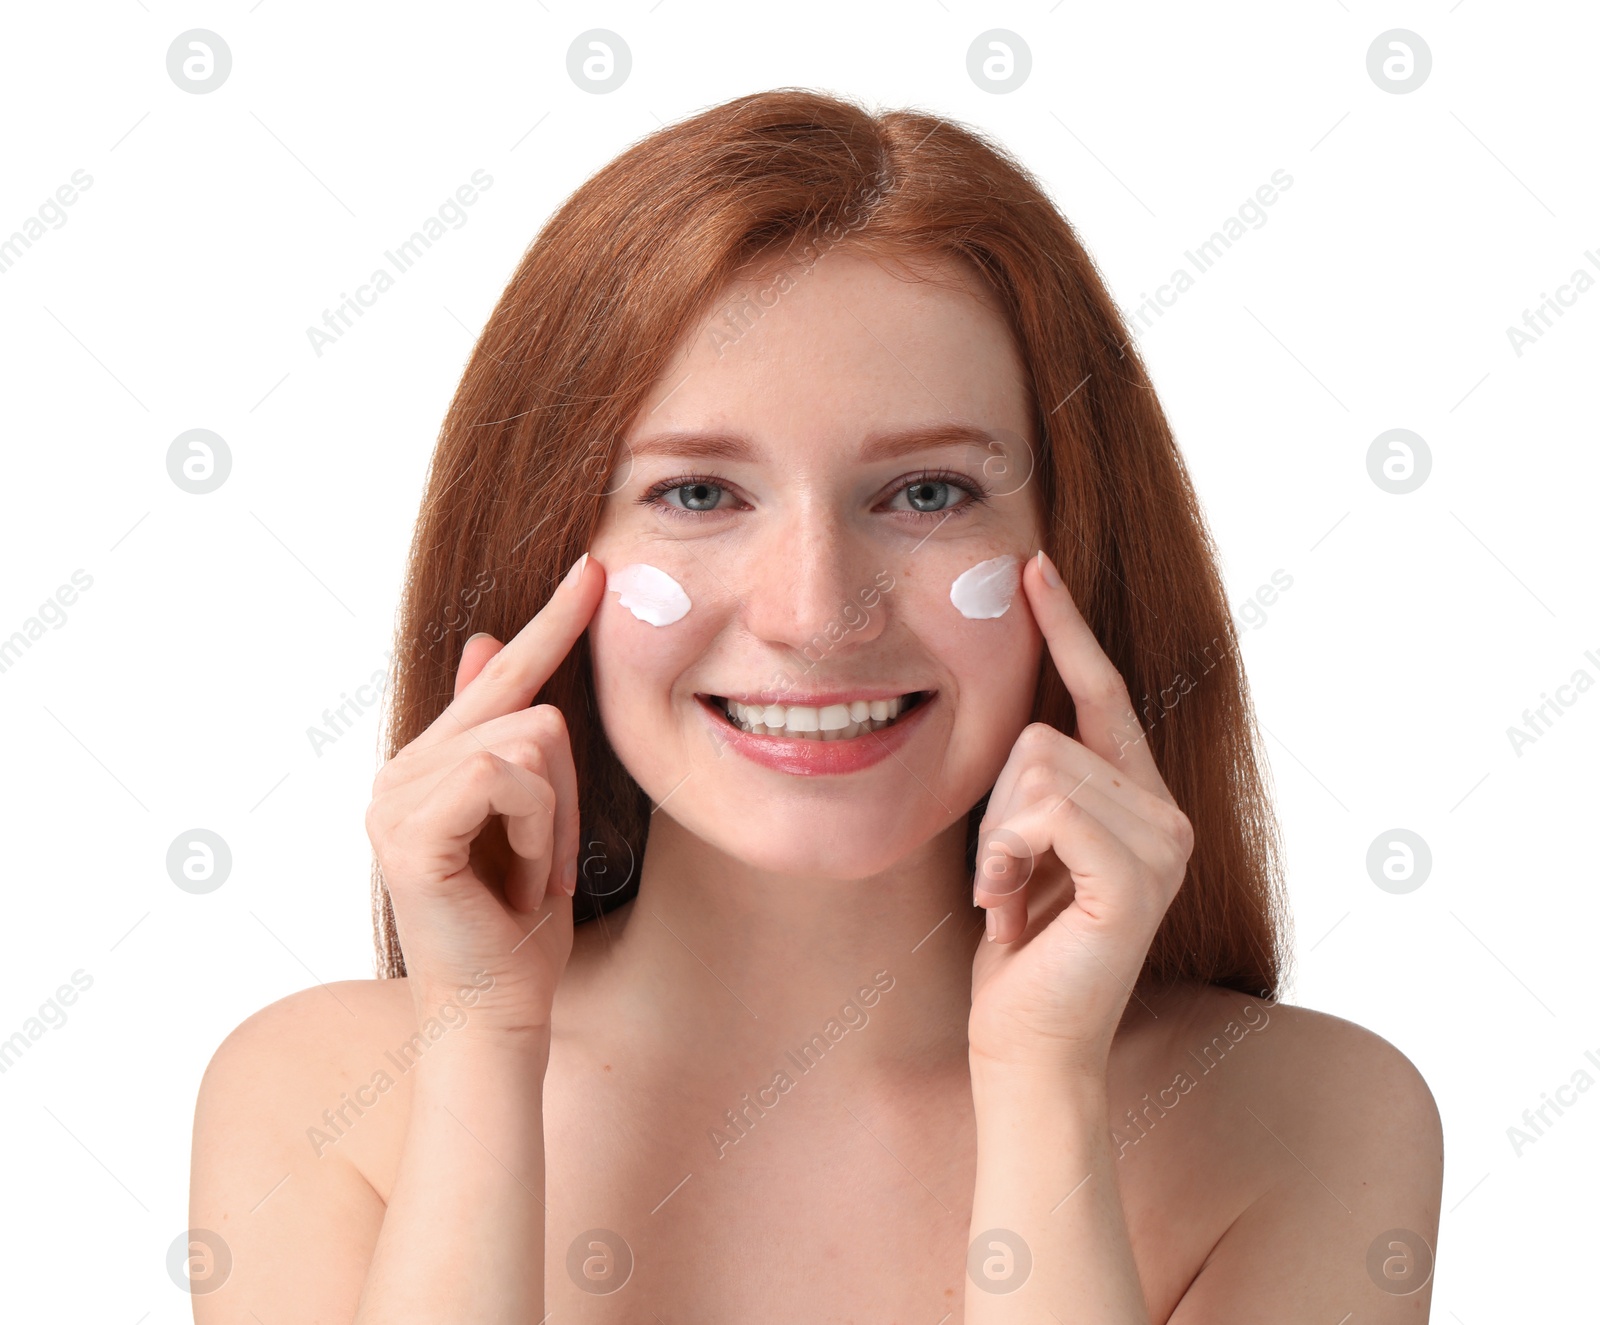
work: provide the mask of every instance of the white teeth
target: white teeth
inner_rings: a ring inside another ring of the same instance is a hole
[[[814,707],[800,706],[787,706],[783,726],[792,733],[815,732],[820,729],[820,710]]]
[[[742,728],[755,734],[783,736],[825,741],[851,738],[886,726],[901,712],[905,701],[899,697],[888,700],[858,700],[822,706],[772,704],[768,705],[747,705],[731,699],[725,702],[730,719]]]
[[[835,733],[841,731],[850,724],[851,718],[848,704],[825,705],[819,709],[819,726],[824,733]]]

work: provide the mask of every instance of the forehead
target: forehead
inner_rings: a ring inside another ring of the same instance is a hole
[[[759,443],[854,444],[864,435],[916,424],[963,423],[1027,438],[1032,411],[1020,356],[1000,308],[976,272],[955,261],[921,262],[914,268],[834,248],[808,268],[769,265],[730,285],[699,325],[689,331],[642,409],[631,438],[667,429],[716,428],[743,433]]]

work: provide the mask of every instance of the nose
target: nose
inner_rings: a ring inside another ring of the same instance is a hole
[[[802,502],[785,518],[773,518],[751,544],[742,574],[742,610],[745,627],[765,644],[788,655],[801,671],[826,676],[828,665],[860,650],[883,634],[888,611],[884,586],[894,584],[881,547],[809,502]]]

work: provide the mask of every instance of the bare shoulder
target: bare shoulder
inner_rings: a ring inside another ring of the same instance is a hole
[[[408,995],[404,980],[341,980],[302,989],[266,1005],[241,1021],[217,1047],[202,1078],[200,1101],[250,1107],[252,1111],[320,1099],[331,1087],[335,1101],[383,1035],[409,1014]]]
[[[396,992],[405,992],[404,980],[352,979],[311,986],[278,999],[245,1017],[224,1039],[213,1056],[212,1065],[228,1064],[286,1047],[333,1051],[372,1028],[374,1019],[386,1020],[391,1016]]]
[[[1196,1079],[1208,1081],[1218,1133],[1229,1135],[1230,1161],[1249,1177],[1240,1206],[1170,1319],[1174,1325],[1278,1319],[1311,1306],[1334,1308],[1332,1320],[1361,1302],[1363,1318],[1414,1320],[1427,1309],[1443,1175],[1443,1139],[1439,1110],[1425,1079],[1401,1049],[1366,1027],[1327,1013],[1208,986],[1193,997],[1178,1045]]]
[[[342,1161],[370,1180],[393,1160],[392,1148],[397,1128],[402,1130],[410,1079],[406,1070],[417,1054],[415,1019],[406,979],[350,979],[305,988],[267,1005],[242,1021],[216,1050],[202,1083],[201,1102],[246,1092],[248,1100],[230,1099],[232,1109],[248,1105],[263,1124],[268,1110],[282,1122],[272,1135],[293,1154]]]
[[[260,1009],[241,1021],[216,1048],[202,1077],[196,1101],[191,1162],[190,1224],[216,1242],[203,1250],[196,1246],[194,1264],[221,1281],[213,1291],[195,1293],[196,1321],[244,1318],[241,1302],[265,1319],[320,1315],[347,1319],[353,1315],[385,1208],[367,1173],[376,1157],[390,1147],[397,1108],[381,1109],[382,1096],[371,1091],[369,1063],[408,1009],[403,981],[346,980],[299,990]]]
[[[1431,1090],[1414,1064],[1397,1046],[1363,1026],[1331,1014],[1207,985],[1195,996],[1186,1041],[1198,1067],[1219,1064],[1248,1038],[1251,1052],[1233,1056],[1239,1070],[1218,1078],[1239,1101],[1254,1100],[1289,1126],[1330,1136],[1375,1129],[1387,1137],[1409,1132],[1420,1140],[1441,1135],[1439,1115]]]

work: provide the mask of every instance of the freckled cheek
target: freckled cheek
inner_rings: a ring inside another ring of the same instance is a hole
[[[1020,560],[1015,554],[971,543],[927,548],[887,564],[869,579],[863,571],[863,585],[854,599],[843,598],[838,623],[848,629],[858,629],[887,611],[889,617],[935,648],[940,641],[990,655],[990,666],[994,665],[993,651],[1021,644],[1037,631],[1021,587]]]
[[[681,616],[663,625],[652,624],[623,603],[620,593],[608,589],[588,628],[595,687],[602,714],[609,719],[625,721],[631,716],[656,712],[669,691],[692,675],[698,662],[705,657],[710,642],[703,627],[713,618],[698,602]]]
[[[961,703],[971,709],[981,704],[989,717],[998,722],[1015,707],[1015,695],[1026,690],[1031,700],[1031,687],[1036,674],[1039,637],[1025,608],[1016,604],[998,619],[966,620],[945,601],[940,611],[938,630],[923,627],[917,632],[924,646],[938,654],[941,664],[953,675]]]
[[[1009,552],[985,557],[961,568],[951,581],[948,595],[950,603],[963,618],[975,621],[997,620],[1009,616],[1020,590],[1020,559]]]
[[[1000,549],[951,546],[930,557],[919,554],[896,573],[896,587],[888,596],[927,650],[936,654],[952,679],[961,716],[997,731],[1021,729],[1031,709],[1042,639],[1020,583],[1021,559]]]

